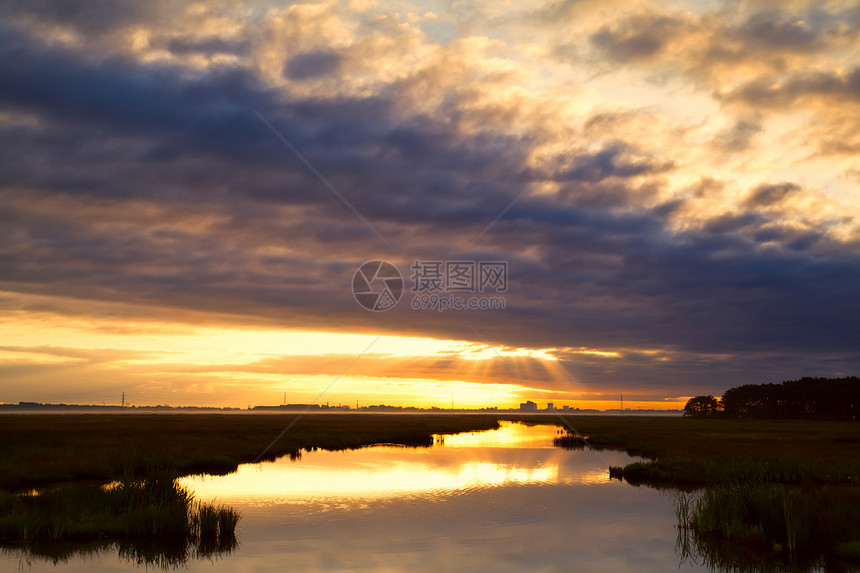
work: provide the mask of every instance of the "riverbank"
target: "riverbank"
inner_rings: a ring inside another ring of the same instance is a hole
[[[736,482],[755,483],[857,483],[860,476],[860,457],[857,453],[860,442],[860,424],[852,422],[797,420],[763,420],[612,417],[571,417],[566,420],[596,448],[622,449],[633,455],[650,458],[650,461],[630,464],[623,468],[613,468],[613,475],[631,483],[671,487],[692,487]]]
[[[103,540],[126,544],[133,555],[142,555],[145,562],[181,562],[189,552],[204,555],[231,550],[235,544],[234,531],[239,516],[229,507],[218,507],[193,499],[191,493],[177,485],[176,477],[196,473],[225,474],[237,469],[239,463],[272,459],[285,455],[298,456],[302,450],[356,448],[382,442],[418,446],[432,446],[434,434],[493,429],[499,426],[493,418],[481,417],[361,415],[296,416],[246,415],[99,415],[0,416],[0,543],[13,543],[28,551],[55,554],[57,543],[85,543]],[[148,550],[147,541],[158,543]]]
[[[494,414],[244,414],[101,415],[0,415],[0,489],[21,490],[52,484],[89,480],[105,483],[130,473],[143,476],[150,467],[172,467],[180,476],[195,473],[225,474],[235,470],[238,464],[298,454],[304,449],[348,449],[379,443],[397,443],[414,446],[432,445],[432,435],[498,428],[498,420],[564,425],[587,437],[592,448],[625,450],[652,461],[623,468],[620,475],[632,483],[697,486],[770,475],[769,480],[791,483],[801,481],[850,482],[860,476],[860,461],[856,453],[860,444],[860,423],[775,420],[689,419],[676,417],[506,415]]]
[[[126,474],[145,476],[149,467],[171,467],[179,476],[197,473],[225,474],[235,470],[240,463],[274,459],[286,455],[298,456],[303,449],[350,449],[378,443],[397,443],[412,446],[430,446],[433,441],[432,435],[498,428],[497,417],[478,415],[388,415],[384,414],[242,415],[197,414],[143,415],[46,415],[35,416],[0,415],[0,489],[19,491],[41,486],[86,480],[104,483],[118,479]]]

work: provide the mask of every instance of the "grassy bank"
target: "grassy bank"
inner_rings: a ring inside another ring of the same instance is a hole
[[[833,460],[822,460],[775,457],[752,458],[723,455],[712,459],[700,459],[691,457],[680,457],[644,462],[631,463],[623,467],[610,467],[610,475],[634,485],[675,486],[698,486],[714,484],[735,483],[757,484],[764,483],[791,484],[856,484],[860,475],[860,461],[855,459]]]
[[[598,447],[627,450],[631,454],[660,459],[683,458],[715,459],[726,456],[751,458],[763,456],[825,461],[842,460],[856,457],[855,453],[860,447],[860,423],[798,420],[693,419],[678,417],[644,417],[632,416],[569,416],[564,418],[576,429],[589,437],[589,442]]]
[[[264,455],[263,460],[298,453],[303,449],[349,449],[383,442],[419,446],[432,445],[432,434],[484,430],[499,427],[495,417],[456,415],[313,414],[301,417],[294,415],[167,414],[161,415],[0,415],[0,489],[19,490],[38,486],[85,480],[95,480],[103,483],[118,479],[130,468],[133,474],[143,477],[149,467],[172,467],[181,475],[203,472],[221,474],[235,470],[240,463],[253,461],[288,426],[293,425]]]
[[[265,453],[264,460],[299,452],[304,449],[347,449],[383,442],[420,446],[432,444],[432,435],[496,428],[499,420],[516,420],[546,424],[563,424],[558,416],[503,414],[313,414],[297,418],[296,414],[168,414],[164,415],[0,415],[0,488],[11,490],[82,480],[112,481],[120,478],[128,467],[143,476],[148,466],[171,466],[181,475],[199,472],[222,473],[233,471],[239,463],[253,461],[287,426],[294,425]],[[771,420],[691,419],[676,417],[606,416],[567,416],[565,421],[586,437],[593,447],[625,450],[653,461],[627,466],[618,473],[632,483],[695,486],[741,480],[790,483],[817,482],[825,483],[854,482],[860,474],[860,423]]]
[[[621,477],[630,483],[664,486],[699,486],[733,482],[756,483],[857,483],[860,476],[860,424],[853,422],[830,422],[799,420],[763,420],[697,419],[620,416],[616,417],[570,417],[566,420],[580,433],[589,437],[588,442],[596,448],[620,449],[652,460],[612,469],[613,477]]]

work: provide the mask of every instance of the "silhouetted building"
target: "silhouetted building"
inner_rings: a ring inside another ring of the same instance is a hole
[[[522,411],[537,411],[537,405],[535,402],[531,401],[526,401],[525,403],[521,403],[519,409]]]

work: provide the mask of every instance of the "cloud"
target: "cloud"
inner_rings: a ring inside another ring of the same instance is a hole
[[[757,79],[742,86],[724,98],[729,102],[742,102],[749,105],[785,108],[794,105],[824,100],[832,100],[854,101],[860,98],[860,68],[855,68],[847,73],[823,72],[825,71],[796,74],[786,81],[774,81],[767,78]]]
[[[674,36],[683,30],[684,21],[680,18],[647,12],[628,17],[619,23],[612,25],[605,25],[591,35],[590,40],[593,45],[604,52],[610,59],[620,62],[627,62],[650,59],[664,51],[671,42]]]
[[[247,55],[249,48],[248,42],[239,40],[227,39],[219,37],[198,38],[193,36],[187,37],[179,36],[169,38],[166,45],[167,49],[174,54],[181,55],[205,55],[209,56],[216,55]]]
[[[793,193],[801,191],[801,187],[797,183],[787,182],[776,184],[762,184],[754,189],[744,203],[748,207],[768,207],[774,204],[780,203]]]
[[[576,157],[573,165],[562,173],[557,179],[590,182],[596,182],[611,178],[630,178],[646,174],[661,173],[671,168],[671,163],[661,163],[650,157],[635,157],[635,152],[626,148],[626,144],[622,143],[613,145],[592,154]]]
[[[732,127],[722,132],[710,142],[711,146],[716,150],[725,153],[739,153],[748,150],[753,147],[755,137],[763,131],[763,126],[760,120],[754,117],[742,117],[737,119]]]
[[[153,2],[143,2],[135,1],[118,4],[107,0],[71,0],[58,6],[49,1],[35,0],[26,4],[6,3],[0,9],[10,17],[24,18],[53,23],[72,28],[84,36],[103,34],[127,27],[154,16],[167,7],[167,3],[159,1]]]
[[[829,182],[817,158],[784,159],[771,127],[796,105],[823,121],[801,126],[813,145],[833,143],[842,132],[823,133],[841,115],[849,131],[858,73],[853,67],[838,71],[830,53],[852,32],[823,11],[806,13],[802,24],[792,12],[644,12],[609,17],[590,10],[580,23],[594,59],[560,65],[552,56],[557,36],[539,45],[487,36],[455,38],[446,44],[403,19],[352,13],[343,6],[297,4],[246,20],[231,13],[197,35],[186,26],[204,16],[179,13],[160,28],[153,13],[118,9],[100,25],[86,8],[53,14],[49,20],[83,33],[79,42],[34,34],[30,9],[11,10],[0,44],[0,142],[7,151],[0,160],[0,288],[26,299],[26,313],[48,307],[61,316],[111,316],[373,333],[388,327],[404,334],[459,340],[475,339],[470,323],[493,345],[529,348],[596,348],[620,354],[613,358],[558,351],[568,375],[551,376],[533,361],[523,361],[526,375],[548,388],[612,386],[636,378],[661,391],[695,377],[701,386],[757,380],[776,357],[795,356],[790,368],[825,374],[828,361],[844,372],[856,357],[860,252],[852,209],[823,193]],[[416,313],[404,302],[385,316],[361,311],[348,288],[357,265],[380,257],[405,270],[416,260],[508,260],[511,286],[505,312]],[[380,359],[368,363],[366,375],[416,376],[424,369],[466,377],[466,365],[430,361],[395,365]],[[150,38],[137,52],[118,39],[124,26]],[[270,366],[330,373],[318,359]],[[515,385],[518,379],[495,363],[485,378]],[[391,252],[343,202],[338,193],[396,248]],[[694,109],[690,93],[709,98],[708,110]],[[605,100],[619,84],[631,102]],[[659,66],[670,66],[669,80],[654,79]],[[736,56],[712,50],[726,41]],[[842,136],[843,154],[849,154],[854,140]],[[255,110],[290,144],[286,145],[256,115]],[[111,37],[87,39],[86,31]]]
[[[342,64],[343,57],[335,51],[316,50],[296,55],[291,58],[284,66],[284,74],[287,78],[300,80],[333,74],[339,70]]]
[[[832,27],[835,23],[827,13],[822,10],[813,12],[812,22],[806,20],[794,13],[787,13],[779,9],[771,9],[754,13],[739,26],[733,29],[731,35],[745,46],[756,48],[759,51],[795,51],[804,52],[818,50],[826,45],[826,36],[834,32]]]

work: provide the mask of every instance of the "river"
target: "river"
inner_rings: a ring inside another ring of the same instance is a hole
[[[560,449],[551,444],[559,428],[504,422],[499,430],[436,437],[436,444],[428,449],[381,445],[341,452],[307,451],[298,459],[244,465],[228,476],[191,476],[181,480],[200,500],[231,506],[242,514],[237,533],[238,547],[214,557],[190,558],[180,566],[189,571],[301,571],[306,572],[357,571],[519,571],[679,571],[672,493],[610,481],[607,468],[635,460],[623,452]],[[56,561],[7,551],[0,555],[0,570],[101,571],[136,571],[141,565],[118,554],[116,550],[103,550]],[[699,570],[699,566],[684,561],[679,570]]]

